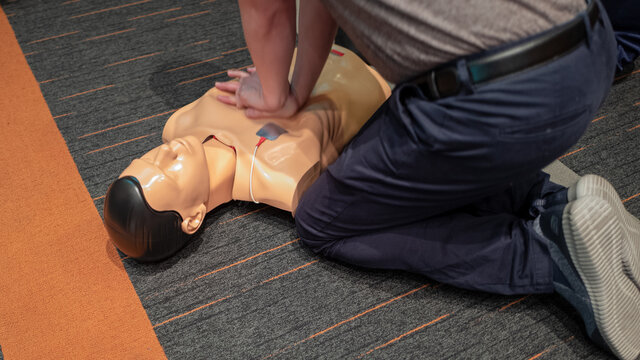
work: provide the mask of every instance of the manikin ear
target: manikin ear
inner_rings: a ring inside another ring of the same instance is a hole
[[[204,218],[206,214],[206,207],[204,204],[200,204],[195,210],[192,215],[184,219],[181,226],[183,232],[190,235],[196,232],[202,224]]]

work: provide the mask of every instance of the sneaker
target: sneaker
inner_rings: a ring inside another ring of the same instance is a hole
[[[583,321],[586,334],[593,342],[604,350],[611,352],[610,348],[599,332],[589,296],[586,288],[571,258],[565,239],[563,229],[563,213],[567,204],[565,195],[565,203],[560,202],[548,208],[544,208],[534,224],[534,230],[546,239],[552,263],[552,270],[554,291],[566,300],[578,313]]]
[[[612,352],[621,359],[637,359],[640,355],[640,231],[638,220],[626,211],[613,187],[604,179],[593,176],[585,176],[574,187],[570,188],[568,196],[570,201],[563,211],[562,226],[564,238],[572,263],[579,275],[586,289],[597,328],[600,334]]]
[[[623,254],[623,263],[626,269],[630,274],[636,286],[640,289],[640,220],[627,211],[615,189],[606,179],[596,175],[589,174],[581,178],[575,185],[570,188],[567,194],[569,201],[588,196],[594,196],[605,200],[615,212],[617,217],[622,220],[621,226],[624,233],[624,238],[629,241],[629,252]]]

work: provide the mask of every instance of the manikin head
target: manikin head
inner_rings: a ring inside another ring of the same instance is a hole
[[[206,204],[209,198],[209,173],[204,149],[202,143],[192,136],[172,140],[150,151],[140,158],[133,161],[110,187],[105,198],[104,219],[106,227],[112,239],[118,248],[131,257],[144,261],[152,261],[164,259],[183,247],[189,236],[199,229],[207,212]]]

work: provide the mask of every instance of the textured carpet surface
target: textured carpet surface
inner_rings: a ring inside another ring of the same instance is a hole
[[[399,272],[363,270],[317,257],[299,244],[290,213],[250,203],[231,202],[208,214],[204,228],[186,248],[164,263],[143,265],[126,258],[122,260],[169,359],[195,358],[503,358],[528,359],[534,357],[563,359],[610,358],[587,340],[578,315],[557,296],[501,296],[461,290],[436,283],[424,277]],[[105,2],[94,0],[43,1],[19,0],[1,2],[29,63],[96,206],[101,213],[106,188],[131,161],[159,143],[163,124],[173,111],[202,95],[217,80],[225,79],[224,70],[252,64],[244,43],[236,1],[216,0],[174,2],[166,0],[121,0]],[[561,161],[579,174],[598,173],[611,180],[634,215],[640,215],[640,151],[637,146],[640,139],[640,74],[634,73],[616,85],[588,132]]]

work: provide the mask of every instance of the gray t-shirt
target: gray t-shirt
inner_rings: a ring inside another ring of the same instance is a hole
[[[570,20],[586,8],[585,0],[322,0],[336,20],[371,64],[389,81],[397,83],[418,75],[438,65],[462,56],[475,53],[542,32],[554,26]]]

